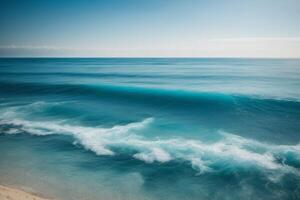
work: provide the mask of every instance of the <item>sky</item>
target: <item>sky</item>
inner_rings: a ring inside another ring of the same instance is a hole
[[[7,57],[269,57],[300,58],[300,0],[96,0],[0,0],[0,57]]]

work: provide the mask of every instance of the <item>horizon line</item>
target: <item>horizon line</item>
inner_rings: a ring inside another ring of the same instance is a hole
[[[189,57],[185,56],[0,56],[0,59],[33,59],[52,58],[54,59],[75,58],[83,59],[88,58],[86,59],[92,58],[96,59],[97,58],[103,59],[110,58],[125,58],[123,59],[130,58],[139,58],[144,59],[149,58],[147,59],[155,58],[153,59],[160,58],[174,58],[193,59],[191,58],[198,59],[196,58],[201,59],[300,59],[300,57],[250,57],[246,57],[240,56],[242,57],[226,56],[223,57],[219,56],[209,56],[211,57],[205,56],[193,56]]]

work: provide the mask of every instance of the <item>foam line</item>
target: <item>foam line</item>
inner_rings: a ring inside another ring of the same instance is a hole
[[[154,122],[154,118],[148,118],[142,121],[131,123],[124,125],[118,125],[110,128],[77,126],[70,125],[59,122],[43,122],[29,121],[20,119],[6,120],[1,120],[0,125],[12,125],[12,128],[4,131],[7,134],[15,134],[23,131],[35,135],[43,136],[50,134],[61,134],[70,135],[74,137],[77,143],[81,144],[85,149],[93,151],[98,155],[108,155],[112,156],[118,154],[117,148],[126,149],[133,153],[128,154],[134,158],[148,163],[159,162],[163,163],[171,161],[181,161],[189,163],[196,170],[200,173],[213,172],[217,170],[219,165],[233,170],[238,167],[254,167],[271,171],[299,174],[297,167],[290,164],[286,161],[292,158],[294,163],[300,163],[300,145],[281,145],[267,144],[224,132],[220,132],[221,137],[219,141],[212,143],[208,143],[198,140],[190,140],[182,138],[160,139],[151,139],[143,137],[139,132]]]

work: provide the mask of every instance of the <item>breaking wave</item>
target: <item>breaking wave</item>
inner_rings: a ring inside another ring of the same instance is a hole
[[[291,173],[299,175],[300,161],[300,144],[294,145],[282,145],[268,144],[249,139],[236,135],[220,131],[220,140],[213,142],[207,142],[193,139],[175,138],[164,139],[159,137],[153,138],[148,138],[143,136],[142,131],[156,121],[154,118],[147,118],[139,122],[135,122],[124,125],[117,125],[110,128],[98,127],[76,126],[57,121],[48,122],[36,121],[31,121],[15,118],[0,120],[1,133],[7,134],[28,133],[34,135],[43,136],[53,134],[71,135],[74,139],[74,144],[81,144],[85,149],[93,151],[96,154],[102,156],[106,155],[111,156],[119,155],[121,149],[126,151],[128,155],[135,159],[150,163],[156,162],[160,163],[164,163],[172,161],[187,163],[200,174],[228,170],[234,171],[238,169],[258,168],[270,172]]]

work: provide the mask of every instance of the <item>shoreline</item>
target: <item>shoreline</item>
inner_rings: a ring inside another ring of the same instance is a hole
[[[30,192],[25,191],[21,189],[18,189],[13,187],[2,185],[0,185],[0,200],[53,200],[53,199],[42,197],[42,195]]]

